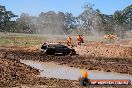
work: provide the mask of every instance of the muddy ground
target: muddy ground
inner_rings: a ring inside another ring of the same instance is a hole
[[[48,78],[38,78],[37,76],[39,73],[40,72],[36,69],[21,63],[20,62],[21,59],[28,60],[35,60],[45,62],[50,62],[52,61],[57,63],[61,65],[67,65],[72,67],[76,67],[83,68],[91,70],[101,70],[109,72],[113,72],[124,73],[132,75],[132,67],[131,48],[123,48],[122,53],[123,52],[126,52],[124,50],[129,50],[129,54],[124,54],[129,56],[122,57],[124,56],[119,57],[120,55],[117,58],[116,56],[111,58],[109,57],[98,56],[100,55],[100,54],[97,56],[89,55],[83,55],[65,56],[50,56],[40,52],[36,47],[25,48],[21,47],[2,47],[1,45],[0,50],[0,87],[19,87],[28,88],[30,87],[35,88],[39,87],[38,88],[44,87],[43,88],[47,87],[60,88],[76,88],[81,87],[78,81],[64,80],[60,79]],[[120,88],[132,88],[131,86],[120,86]],[[97,88],[103,88],[101,87],[94,87]],[[118,86],[114,88],[119,88],[119,86]],[[108,53],[108,56],[110,54],[112,53]],[[109,88],[113,88],[111,87],[106,87]],[[119,45],[118,48],[120,48]],[[86,49],[87,48],[83,49],[86,50]]]
[[[88,56],[99,57],[114,58],[132,58],[132,41],[125,41],[119,44],[113,44],[101,42],[92,42],[88,44],[80,46],[78,46],[75,48],[76,50],[79,54],[80,55]]]
[[[85,45],[83,45],[76,47],[76,52],[77,50],[78,55],[69,56],[71,55],[63,56],[45,55],[44,53],[40,52],[39,48],[34,46],[32,47],[0,47],[1,48],[0,52],[0,56],[3,58],[14,59],[21,60],[19,59],[32,60],[37,60],[45,62],[52,62],[50,61],[56,62],[61,65],[67,65],[72,67],[76,67],[83,68],[91,70],[102,70],[108,72],[114,72],[130,74],[132,75],[132,47],[126,47],[118,45],[109,44],[101,43],[93,43],[93,42],[91,43],[84,46]]]
[[[79,82],[74,80],[75,81],[61,79],[49,78],[41,78],[36,76],[39,74],[39,71],[36,69],[21,63],[20,62],[19,60],[6,58],[0,58],[0,68],[1,66],[0,70],[1,74],[0,75],[1,79],[0,77],[0,88],[4,88],[2,87],[9,88],[11,87],[16,88],[82,88],[79,84]],[[131,86],[115,86],[111,87],[109,86],[107,86],[102,88],[106,88],[131,88]],[[97,86],[95,87],[91,86],[88,88],[101,88],[103,87],[101,86]]]
[[[19,88],[24,87],[24,88],[35,87],[33,88],[39,87],[37,88],[42,87],[47,87],[62,88],[64,86],[65,88],[68,87],[73,87],[71,86],[76,87],[79,86],[78,82],[76,81],[62,80],[50,78],[51,79],[41,78],[37,77],[38,74],[39,76],[39,71],[36,69],[21,63],[17,60],[5,59],[0,58],[0,68],[1,66],[0,71],[0,88],[7,87],[15,87]],[[68,86],[69,84],[70,86]]]

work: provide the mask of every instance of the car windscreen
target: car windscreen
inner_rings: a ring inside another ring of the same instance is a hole
[[[58,46],[62,48],[67,48],[67,46],[62,45]]]

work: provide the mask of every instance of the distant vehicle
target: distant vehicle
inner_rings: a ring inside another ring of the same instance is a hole
[[[64,55],[75,55],[76,53],[75,49],[71,48],[68,47],[60,43],[51,43],[47,44],[49,43],[45,43],[41,46],[41,50],[47,54],[48,55],[55,55],[59,54]]]

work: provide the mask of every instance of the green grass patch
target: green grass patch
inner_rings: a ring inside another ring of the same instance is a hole
[[[47,39],[45,37],[37,36],[31,36],[25,35],[27,36],[21,35],[3,35],[1,36],[0,37],[0,46],[29,46],[41,44]]]

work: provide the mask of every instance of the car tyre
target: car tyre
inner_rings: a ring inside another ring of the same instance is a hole
[[[53,49],[47,49],[46,52],[47,55],[55,55],[55,50]]]
[[[70,55],[76,55],[76,51],[73,49],[70,50]]]

